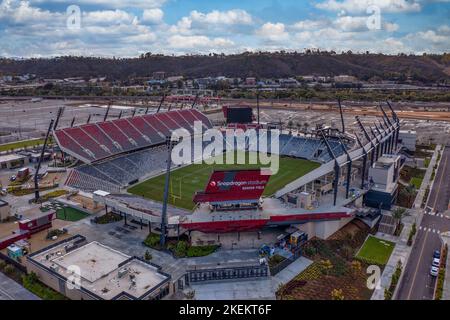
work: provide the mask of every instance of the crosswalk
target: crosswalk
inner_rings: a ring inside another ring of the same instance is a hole
[[[449,216],[442,214],[437,214],[434,212],[427,212],[429,213],[425,213],[428,215],[437,217],[442,218],[450,219],[450,216]]]
[[[431,233],[440,234],[444,232],[444,231],[439,230],[434,228],[425,227],[421,226],[419,226],[419,231],[427,232]]]

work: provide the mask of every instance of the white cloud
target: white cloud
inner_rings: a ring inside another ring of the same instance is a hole
[[[368,23],[370,23],[368,17],[362,16],[340,16],[333,21],[333,25],[337,28],[343,31],[356,31],[360,32],[373,31],[375,30],[369,29]],[[392,32],[397,31],[399,27],[398,24],[393,23],[388,21],[381,21],[381,29],[388,32]]]
[[[56,15],[47,10],[43,10],[39,8],[30,6],[30,3],[26,1],[8,0],[3,0],[0,5],[0,20],[6,20],[13,23],[31,23],[37,21],[43,21],[51,19],[55,17]],[[62,14],[57,15],[62,17]]]
[[[87,12],[83,12],[81,20],[83,24],[90,25],[95,25],[93,24],[102,25],[121,24],[119,23],[125,24],[129,24],[136,23],[136,18],[134,15],[130,14],[125,11],[116,9],[116,10],[93,11]]]
[[[30,0],[30,3],[34,4],[53,3],[63,3],[68,5],[79,5],[100,6],[110,8],[139,8],[143,9],[148,8],[158,8],[168,1],[166,0],[113,0],[73,0],[69,1],[65,0]]]
[[[155,9],[145,9],[143,12],[142,19],[145,23],[146,22],[153,24],[158,24],[162,23],[164,15],[164,13],[161,9],[157,8],[153,8]]]
[[[244,10],[234,9],[235,10],[223,11],[214,10],[206,14],[195,10],[191,12],[189,17],[193,23],[194,22],[204,24],[213,24],[236,25],[247,25],[252,24],[253,21],[251,15]]]
[[[175,35],[168,38],[168,47],[176,49],[197,49],[212,48],[210,49],[219,48],[224,48],[233,46],[234,42],[228,39],[220,38],[214,38],[212,39],[208,37],[204,36],[189,36]]]
[[[292,26],[293,29],[298,30],[312,30],[325,27],[330,24],[330,22],[326,20],[301,20],[303,21],[299,21],[293,25]]]
[[[261,28],[257,30],[257,34],[264,39],[273,42],[278,42],[287,40],[289,37],[289,35],[286,31],[285,25],[282,23],[273,23],[269,22],[264,24],[263,24]]]
[[[214,10],[207,13],[203,13],[195,10],[191,11],[189,15],[181,18],[177,23],[177,24],[170,27],[169,31],[174,34],[194,35],[215,33],[216,35],[227,34],[232,30],[232,32],[240,32],[239,27],[247,27],[253,25],[253,17],[244,10],[236,9],[226,11],[222,11]]]
[[[331,11],[347,13],[367,13],[368,8],[373,5],[379,7],[382,13],[387,12],[391,13],[394,12],[412,12],[421,10],[421,5],[418,1],[414,0],[344,0],[340,1],[336,0],[328,0],[316,4],[316,7],[320,9]]]

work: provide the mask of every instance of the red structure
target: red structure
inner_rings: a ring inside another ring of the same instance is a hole
[[[205,191],[196,193],[193,200],[196,203],[204,203],[206,202],[218,204],[226,202],[233,204],[245,202],[249,203],[257,203],[261,197],[269,180],[270,176],[261,174],[261,170],[257,169],[258,170],[242,170],[214,171],[210,178],[208,183],[206,186]]]
[[[306,213],[292,214],[278,214],[274,212],[273,214],[268,213],[268,214],[262,217],[256,218],[256,215],[246,219],[238,220],[230,218],[230,220],[216,221],[210,220],[181,222],[180,226],[190,231],[199,231],[205,233],[228,233],[233,232],[256,231],[264,228],[265,227],[279,226],[303,223],[314,221],[329,221],[338,220],[351,217],[353,214],[343,211],[341,212]]]
[[[0,250],[5,248],[14,243],[22,239],[30,239],[31,235],[43,230],[48,229],[52,227],[52,221],[55,217],[55,211],[51,211],[37,215],[31,218],[25,219],[19,221],[19,230],[15,231],[13,234],[1,239],[0,240]]]

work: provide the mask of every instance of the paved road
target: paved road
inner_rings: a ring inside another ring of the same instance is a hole
[[[2,273],[0,271],[0,300],[40,300],[36,296]]]
[[[435,181],[427,205],[432,208],[438,213],[436,214],[425,214],[419,227],[417,237],[407,265],[405,271],[403,280],[399,288],[398,299],[405,300],[431,300],[433,297],[436,279],[430,276],[429,272],[430,270],[432,257],[434,250],[441,248],[440,232],[450,231],[450,214],[447,210],[450,197],[450,148],[446,147],[443,152],[441,162],[436,174]]]

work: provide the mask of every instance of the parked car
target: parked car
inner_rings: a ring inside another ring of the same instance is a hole
[[[433,256],[433,258],[438,259],[440,259],[440,250],[435,250]]]
[[[430,275],[434,277],[437,277],[439,272],[439,268],[434,266],[432,266],[430,270]]]
[[[16,181],[17,178],[16,175],[12,175],[10,178],[11,183],[12,182]]]
[[[440,265],[440,259],[436,258],[433,258],[432,266],[437,267],[441,266]]]

